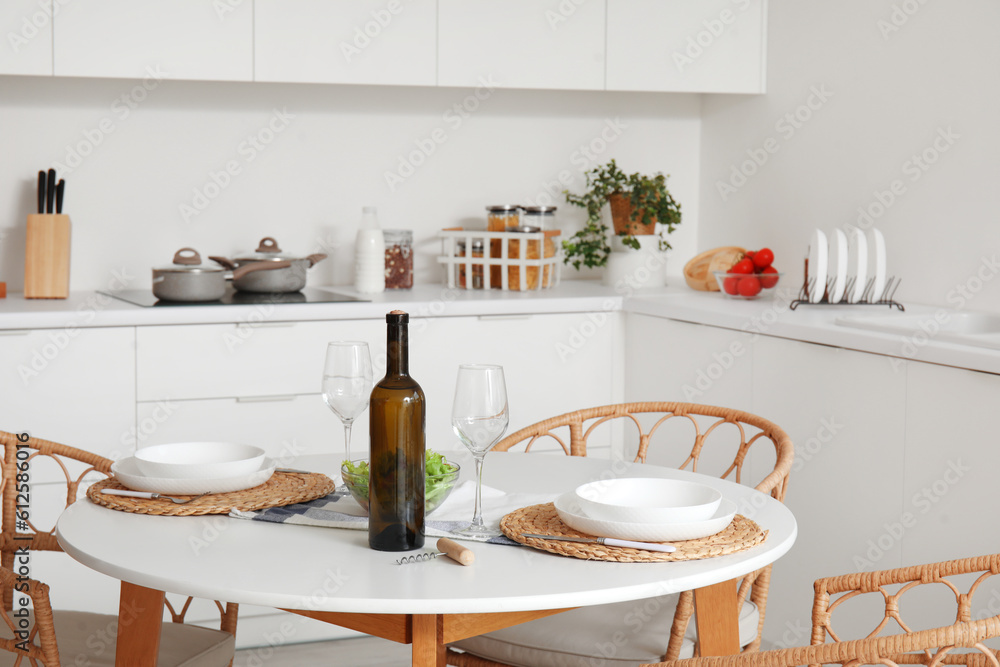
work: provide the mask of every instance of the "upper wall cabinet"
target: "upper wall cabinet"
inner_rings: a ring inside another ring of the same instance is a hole
[[[444,86],[478,87],[487,82],[497,87],[519,88],[604,90],[605,2],[601,0],[577,1],[561,0],[438,0],[438,84]]]
[[[255,80],[263,81],[433,86],[436,82],[436,3],[431,0],[255,0]]]
[[[249,0],[75,0],[62,5],[54,20],[54,73],[58,76],[73,76],[213,80],[250,81],[253,77],[253,5]]]
[[[713,93],[762,93],[765,89],[766,0],[607,0],[607,89],[626,91],[663,91]]]
[[[4,36],[4,45],[0,47],[0,74],[37,75],[52,75],[52,0],[3,0],[0,4],[0,35]]]

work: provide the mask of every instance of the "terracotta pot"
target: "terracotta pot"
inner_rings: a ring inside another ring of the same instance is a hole
[[[614,230],[617,235],[627,234],[631,236],[644,235],[650,235],[655,233],[655,221],[647,224],[632,220],[634,208],[628,195],[620,194],[612,194],[608,198],[611,209]]]

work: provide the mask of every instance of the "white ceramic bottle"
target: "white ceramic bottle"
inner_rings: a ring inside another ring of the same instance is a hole
[[[376,207],[364,207],[360,226],[356,236],[355,257],[355,289],[362,293],[376,293],[383,292],[385,288],[385,247],[383,234],[378,223]]]

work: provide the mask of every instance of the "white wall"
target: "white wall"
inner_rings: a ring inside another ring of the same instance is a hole
[[[898,180],[898,195],[875,222],[887,239],[889,272],[903,278],[898,300],[989,310],[1000,309],[1000,280],[995,280],[999,260],[1000,159],[1000,5],[993,0],[876,0],[846,0],[835,3],[769,0],[767,96],[706,96],[702,116],[702,174],[700,248],[737,244],[750,248],[768,244],[776,251],[776,264],[799,280],[811,230],[857,224],[859,207],[879,209],[878,195]],[[733,168],[748,159],[747,150],[758,153],[770,137],[778,149],[743,185],[723,198],[717,183],[730,180]],[[923,172],[911,159],[915,153],[935,158],[935,141],[946,150]],[[825,102],[814,96],[815,111],[803,108],[816,88],[832,93]],[[806,119],[797,129],[781,119],[798,111]],[[957,137],[949,144],[936,138],[950,129]]]
[[[131,287],[148,288],[151,266],[168,263],[176,250],[188,244],[207,254],[232,254],[254,248],[262,235],[276,236],[283,249],[302,254],[332,248],[335,259],[315,268],[310,284],[349,284],[352,279],[352,244],[362,205],[378,205],[383,228],[413,228],[420,251],[416,261],[417,281],[440,282],[438,228],[463,224],[485,226],[485,205],[543,200],[547,189],[555,194],[563,227],[572,230],[584,219],[582,209],[568,209],[561,195],[560,172],[574,189],[583,185],[582,171],[614,157],[626,171],[662,171],[672,175],[668,185],[683,207],[684,223],[671,238],[673,274],[694,254],[698,215],[700,98],[694,95],[512,91],[482,91],[449,89],[185,82],[165,81],[145,91],[139,81],[89,79],[0,77],[0,277],[15,291],[22,286],[25,215],[34,211],[36,171],[57,164],[76,164],[73,152],[96,146],[66,178],[66,210],[73,222],[71,289],[106,288],[115,269],[135,276]],[[384,176],[422,143],[427,147],[436,128],[445,139],[412,175],[391,190]],[[232,162],[240,171],[225,188],[216,189],[211,178]],[[266,130],[274,120],[274,140],[259,151],[244,141]],[[456,104],[479,108],[464,118],[452,109]],[[589,160],[579,149],[593,143],[601,152]],[[274,119],[275,109],[293,114],[290,120]],[[196,202],[195,189],[214,198]],[[617,119],[622,129],[605,129]],[[191,206],[186,221],[180,206]]]

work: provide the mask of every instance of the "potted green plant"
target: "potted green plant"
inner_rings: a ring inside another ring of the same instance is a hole
[[[587,213],[586,225],[563,243],[565,254],[564,261],[578,269],[583,265],[589,267],[605,266],[611,251],[608,236],[609,227],[604,223],[603,210],[606,204],[610,206],[614,231],[624,245],[636,249],[641,247],[636,235],[654,235],[656,223],[661,223],[659,250],[663,251],[672,248],[666,238],[681,221],[680,205],[673,199],[666,187],[666,176],[659,172],[651,176],[638,173],[624,174],[613,159],[608,164],[598,166],[586,173],[587,191],[579,195],[564,191],[567,202],[585,209]]]

